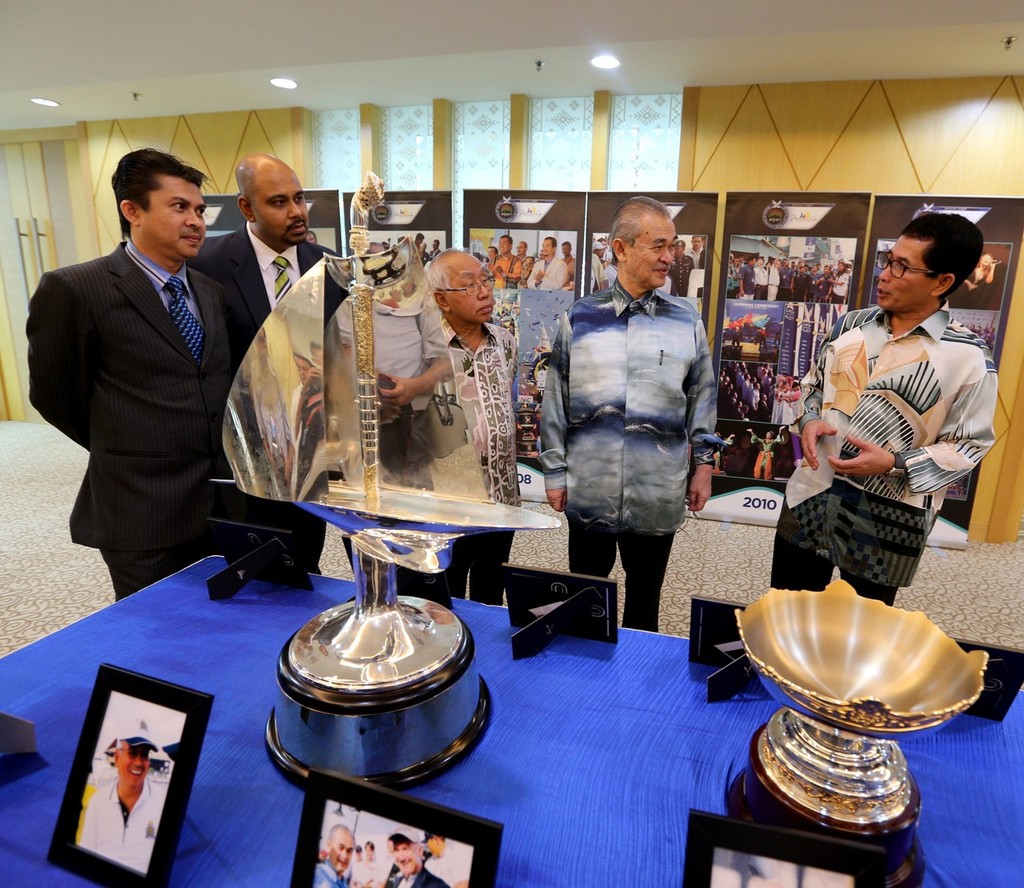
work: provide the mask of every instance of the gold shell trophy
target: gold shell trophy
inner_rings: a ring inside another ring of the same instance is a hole
[[[756,731],[750,743],[748,766],[729,789],[729,814],[758,822],[819,832],[881,846],[887,854],[886,888],[915,888],[923,881],[924,859],[915,833],[921,805],[918,788],[895,737],[937,729],[973,704],[981,693],[988,654],[980,651],[965,652],[921,613],[904,611],[858,596],[850,585],[838,579],[823,592],[772,590],[737,616],[745,651],[767,690],[784,706]]]
[[[371,253],[365,218],[384,197],[380,180],[371,173],[352,201],[351,257],[326,256],[288,291],[265,322],[243,360],[228,398],[223,442],[238,488],[251,495],[294,502],[339,528],[352,539],[356,597],[311,619],[286,643],[278,661],[278,701],[267,723],[266,740],[272,759],[289,774],[303,776],[314,766],[390,784],[420,779],[447,765],[470,747],[486,723],[489,701],[487,686],[477,673],[472,636],[463,622],[447,608],[422,598],[397,596],[396,566],[436,574],[450,564],[450,545],[459,535],[490,530],[552,528],[558,520],[524,509],[492,503],[486,491],[479,459],[464,424],[442,429],[443,443],[424,421],[401,434],[404,450],[395,456],[381,442],[413,413],[381,404],[377,386],[406,366],[409,358],[450,362],[435,321],[429,344],[426,278],[418,253],[409,237],[387,251]],[[442,395],[422,394],[411,404],[420,420],[432,404],[462,415],[458,398],[446,391]],[[325,274],[350,294],[324,326]]]

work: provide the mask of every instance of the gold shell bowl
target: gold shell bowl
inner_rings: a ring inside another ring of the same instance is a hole
[[[772,589],[747,609],[736,614],[747,655],[770,692],[784,704],[843,730],[883,737],[935,729],[973,704],[982,691],[987,655],[984,651],[965,652],[921,612],[907,612],[857,595],[848,583],[837,579],[822,592]]]

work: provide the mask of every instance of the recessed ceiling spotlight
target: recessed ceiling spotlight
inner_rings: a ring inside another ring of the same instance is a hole
[[[49,107],[59,107],[59,103],[53,100],[42,98],[32,98],[30,101],[38,105]]]
[[[615,57],[609,54],[602,54],[596,56],[591,59],[592,66],[604,69],[613,69],[620,66],[620,61]]]
[[[298,84],[293,80],[286,78],[272,78],[269,82],[276,87],[284,89],[296,89]]]

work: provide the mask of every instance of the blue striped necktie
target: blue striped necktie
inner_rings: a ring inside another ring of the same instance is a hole
[[[202,326],[189,309],[186,300],[186,291],[183,282],[177,277],[171,276],[166,283],[166,287],[170,292],[172,296],[169,307],[169,312],[175,324],[182,335],[189,350],[198,365],[201,361],[204,343],[204,331]]]

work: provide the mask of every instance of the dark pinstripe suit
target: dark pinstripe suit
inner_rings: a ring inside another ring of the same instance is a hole
[[[201,365],[197,366],[150,280],[121,247],[106,257],[44,274],[31,302],[27,326],[29,347],[30,401],[49,422],[90,451],[88,468],[71,515],[71,537],[77,543],[103,550],[135,551],[171,548],[203,537],[214,498],[210,477],[229,475],[221,450],[222,414],[231,380],[222,287],[190,269],[187,277],[201,314],[206,337]]]

